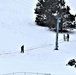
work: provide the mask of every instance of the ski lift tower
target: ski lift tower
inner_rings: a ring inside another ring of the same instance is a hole
[[[58,39],[59,27],[60,17],[58,13],[57,13],[56,17],[57,21],[56,30],[56,39],[55,46],[55,50],[58,50]]]

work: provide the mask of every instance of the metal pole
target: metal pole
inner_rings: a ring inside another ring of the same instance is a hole
[[[56,38],[55,47],[56,45],[55,50],[58,50],[58,38],[59,26],[59,16],[57,14],[57,18],[56,16],[57,20],[56,31]]]

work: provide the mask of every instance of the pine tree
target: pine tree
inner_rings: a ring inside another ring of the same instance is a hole
[[[64,23],[63,27],[67,28],[71,28],[69,29],[74,28],[75,28],[75,22],[74,24],[75,19],[75,15],[71,14],[70,12],[70,8],[71,7],[67,6],[65,12],[66,10],[66,12],[64,16],[68,16],[64,18]]]
[[[55,27],[56,23],[56,17],[55,19],[54,15],[51,14],[56,13],[56,11],[58,7],[57,8],[58,4],[58,0],[37,0],[39,1],[36,5],[35,14],[37,14],[35,22],[38,24],[36,25],[44,26]]]
[[[50,28],[55,28],[57,23],[56,16],[53,14],[56,14],[58,11],[58,15],[60,16],[60,18],[59,28],[62,32],[63,28],[67,27],[66,21],[67,22],[68,21],[72,21],[71,17],[72,18],[73,18],[74,21],[74,17],[75,16],[71,15],[70,11],[70,7],[69,6],[65,7],[65,1],[63,0],[38,0],[38,4],[37,2],[35,11],[36,17],[36,21],[35,19],[36,24],[42,26],[46,26]],[[70,19],[69,20],[69,18],[70,18]]]

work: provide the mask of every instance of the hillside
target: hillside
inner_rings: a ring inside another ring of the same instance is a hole
[[[49,73],[53,75],[62,74],[76,74],[76,68],[68,66],[66,66],[66,64],[70,59],[74,58],[76,59],[76,40],[75,35],[76,37],[76,30],[74,30],[68,34],[70,34],[70,41],[68,42],[63,40],[63,34],[59,34],[59,50],[57,51],[53,50],[55,49],[55,36],[56,36],[55,32],[52,32],[47,28],[42,27],[35,25],[34,18],[35,20],[34,10],[36,2],[36,0],[31,1],[29,0],[0,0],[0,74],[4,74],[16,72],[34,72],[45,73]],[[23,54],[20,53],[20,49],[23,44],[25,47],[25,53]]]

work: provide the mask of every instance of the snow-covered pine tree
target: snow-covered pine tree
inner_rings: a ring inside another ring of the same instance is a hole
[[[35,14],[37,14],[35,22],[37,23],[37,25],[43,26],[47,26],[51,28],[54,27],[55,27],[56,23],[56,19],[54,15],[53,14],[54,12],[55,14],[58,7],[58,0],[38,0],[38,3],[36,5]]]
[[[64,28],[65,26],[65,29],[69,28],[72,29],[70,28],[74,29],[75,27],[75,15],[71,14],[70,11],[70,7],[68,5],[65,10],[66,11],[63,18],[64,18],[63,27]]]
[[[38,0],[38,4],[37,2],[35,11],[36,17],[36,21],[35,19],[36,24],[42,26],[46,26],[50,28],[55,28],[56,26],[56,20],[57,22],[56,17],[54,14],[57,12],[59,13],[61,19],[60,22],[59,27],[62,32],[63,28],[64,28],[68,25],[66,23],[68,20],[70,14],[69,10],[70,12],[70,7],[69,6],[65,7],[65,1],[63,0]],[[70,18],[69,22],[71,20]],[[66,16],[67,16],[67,17],[66,18]]]

